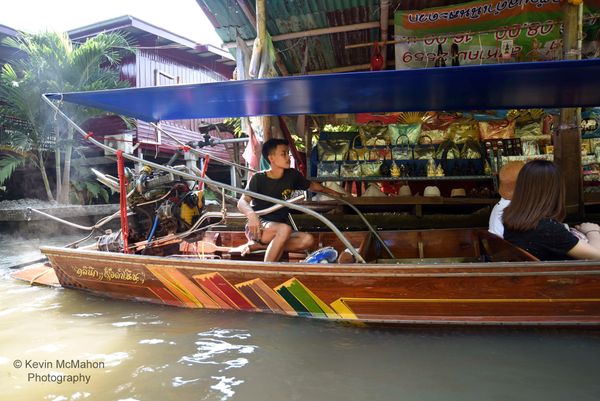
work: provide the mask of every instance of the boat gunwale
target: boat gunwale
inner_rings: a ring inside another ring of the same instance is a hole
[[[334,264],[327,266],[297,262],[280,262],[268,263],[257,261],[249,261],[239,260],[229,261],[209,259],[199,260],[170,258],[162,256],[122,254],[93,250],[68,249],[59,247],[45,246],[40,248],[43,253],[49,257],[52,262],[52,257],[66,257],[70,259],[79,259],[88,260],[93,256],[103,259],[116,260],[125,265],[136,264],[150,265],[190,270],[201,270],[277,275],[298,275],[357,276],[378,278],[408,276],[416,277],[425,276],[453,277],[466,276],[504,276],[579,275],[600,274],[600,262],[591,260],[557,261],[482,262],[423,264]],[[596,266],[598,270],[588,270]],[[589,268],[585,270],[578,270],[578,268]],[[501,269],[493,273],[492,269]]]

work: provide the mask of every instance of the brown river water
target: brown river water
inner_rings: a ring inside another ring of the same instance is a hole
[[[69,236],[25,240],[5,233],[0,235],[0,400],[216,400],[490,400],[600,400],[600,332],[539,329],[362,328],[335,323],[269,315],[184,309],[105,299],[72,290],[28,286],[9,277],[9,266],[40,257],[37,248],[40,244],[66,244],[79,236]]]

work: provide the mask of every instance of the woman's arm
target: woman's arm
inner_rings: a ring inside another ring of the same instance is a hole
[[[593,223],[583,223],[574,227],[585,235],[588,240],[590,245],[600,250],[600,225]]]
[[[600,260],[600,248],[597,248],[589,243],[584,242],[586,241],[579,240],[579,242],[569,251],[566,253],[570,256],[577,259]]]

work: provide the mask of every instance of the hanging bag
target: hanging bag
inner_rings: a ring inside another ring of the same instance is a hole
[[[432,138],[427,135],[422,135],[419,139],[419,143],[415,146],[414,151],[414,160],[424,160],[433,159],[435,154],[435,146],[432,142]]]
[[[410,145],[410,138],[406,135],[398,136],[392,148],[392,160],[413,160],[413,153],[412,148]]]
[[[360,163],[359,159],[352,159],[353,149],[349,150],[349,155],[348,159],[342,163],[340,167],[340,177],[345,178],[360,178],[362,174]]]
[[[353,161],[357,161],[364,160],[365,158],[365,154],[370,150],[365,146],[357,147],[357,139],[359,139],[362,137],[360,135],[356,135],[353,139],[351,143],[351,147],[348,153],[348,159]]]
[[[326,161],[330,159],[327,153],[323,154],[325,160],[320,161],[317,166],[317,177],[322,178],[338,178],[340,174],[340,168],[337,162],[335,153],[333,156],[333,161]]]
[[[458,147],[453,140],[448,139],[440,143],[435,153],[435,159],[442,160],[451,160],[460,158],[460,152]]]
[[[346,159],[349,151],[350,145],[349,141],[344,139],[337,139],[333,140],[319,140],[317,144],[318,156],[320,162],[327,161],[334,161],[338,160],[342,161]]]
[[[388,135],[390,139],[390,143],[393,145],[398,143],[399,138],[404,136],[408,137],[408,143],[412,145],[417,143],[422,131],[422,123],[398,123],[396,124],[390,124],[388,127]]]
[[[380,175],[380,169],[383,163],[382,161],[365,161],[360,164],[361,168],[361,173],[363,177],[376,177]]]
[[[361,142],[363,146],[386,146],[390,144],[390,141],[388,133],[388,127],[380,125],[370,125],[359,127],[359,133],[361,138]]]
[[[481,159],[484,154],[483,149],[478,141],[470,137],[464,144],[462,149],[460,159]]]

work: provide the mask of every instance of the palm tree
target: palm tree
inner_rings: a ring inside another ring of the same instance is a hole
[[[10,175],[19,164],[32,163],[40,170],[49,200],[54,200],[45,171],[45,161],[50,153],[54,152],[56,168],[56,199],[62,203],[69,203],[71,161],[74,129],[58,119],[43,101],[40,95],[50,92],[67,92],[118,88],[130,86],[128,82],[120,80],[119,71],[114,68],[131,49],[126,36],[118,33],[100,34],[81,43],[73,43],[66,34],[48,32],[34,35],[25,34],[17,38],[5,39],[5,44],[21,51],[23,56],[5,65],[0,74],[0,114],[6,119],[21,122],[15,126],[5,130],[4,145],[11,152],[0,159],[0,183]],[[97,110],[69,105],[63,105],[63,109],[79,124],[89,118],[104,113]]]

